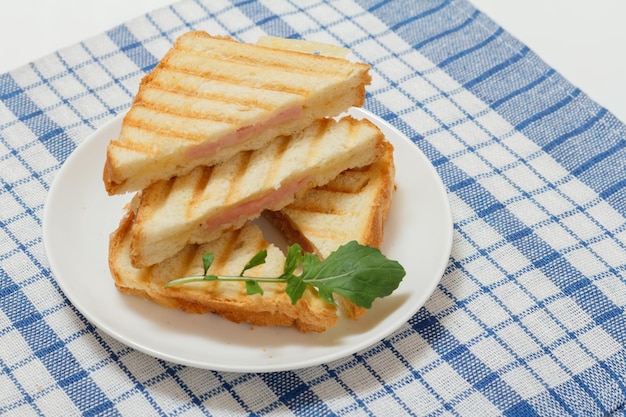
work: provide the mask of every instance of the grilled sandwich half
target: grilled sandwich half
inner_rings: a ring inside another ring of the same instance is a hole
[[[325,185],[310,190],[280,211],[267,211],[263,214],[284,233],[290,243],[299,243],[305,251],[313,253],[323,260],[340,246],[354,239],[361,244],[379,248],[383,240],[385,222],[391,206],[394,188],[395,168],[393,158],[393,146],[385,141],[384,151],[376,161],[367,167],[347,170]],[[368,310],[354,304],[345,298],[338,296],[336,301],[345,315],[353,319],[359,319]]]
[[[139,268],[152,265],[174,255],[189,243],[205,243],[217,238],[223,233],[239,228],[247,221],[259,217],[264,209],[279,210],[312,187],[323,185],[347,169],[369,165],[376,160],[385,147],[384,135],[375,125],[367,120],[359,120],[347,116],[339,120],[321,118],[302,131],[290,137],[280,137],[262,149],[239,153],[229,160],[211,167],[198,167],[187,175],[156,183],[146,188],[139,194],[135,220],[132,228],[131,249],[130,257],[134,266]]]
[[[146,298],[166,307],[178,308],[190,313],[214,313],[235,322],[244,322],[261,326],[292,326],[303,332],[321,332],[336,325],[338,318],[336,308],[321,299],[314,288],[309,286],[300,300],[294,306],[285,291],[285,283],[261,283],[264,294],[247,295],[244,282],[214,281],[197,282],[166,288],[165,284],[173,279],[204,274],[202,256],[207,253],[213,253],[215,257],[208,274],[238,276],[246,264],[258,251],[266,249],[268,253],[265,264],[249,269],[245,275],[252,277],[279,277],[283,271],[285,259],[281,250],[265,241],[259,228],[250,223],[235,231],[228,233],[208,244],[187,246],[173,257],[148,268],[134,268],[130,262],[130,231],[133,220],[133,213],[130,209],[111,236],[109,248],[109,266],[117,288],[122,292]]]
[[[257,149],[266,146],[276,137],[293,134],[321,117],[333,117],[353,106],[361,106],[365,98],[365,86],[370,83],[369,65],[341,58],[238,42],[229,38],[211,36],[205,32],[195,31],[182,35],[154,69],[143,79],[130,109],[123,120],[119,137],[112,140],[108,146],[103,178],[108,194],[117,194],[141,190],[154,182],[186,174],[197,166],[218,164],[242,151]]]

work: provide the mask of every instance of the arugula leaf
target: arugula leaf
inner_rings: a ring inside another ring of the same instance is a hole
[[[203,260],[204,274],[202,275],[206,276],[208,271],[214,260],[214,256],[213,253],[208,253],[203,255],[202,260]]]
[[[259,251],[244,267],[239,276],[243,276],[244,273],[248,270],[254,267],[259,265],[264,264],[267,256],[267,250],[263,249],[264,250]],[[205,276],[206,274],[206,269],[205,271]]]
[[[285,290],[293,305],[302,297],[308,285],[315,287],[323,300],[335,306],[333,294],[339,294],[361,307],[370,308],[375,299],[390,295],[399,285],[406,273],[403,267],[396,261],[387,259],[378,249],[352,241],[340,247],[322,262],[312,253],[302,253],[302,248],[297,244],[291,245],[288,249],[283,272],[281,276],[274,278],[267,277],[257,278],[242,276],[246,271],[265,262],[267,252],[263,250],[257,253],[245,266],[239,276],[223,276],[207,275],[208,270],[213,261],[213,254],[203,255],[204,275],[177,279],[167,282],[166,287],[181,285],[191,282],[212,280],[245,281],[247,295],[264,294],[260,284],[264,282],[286,283]],[[300,266],[301,275],[294,274]]]
[[[287,252],[283,275],[282,276],[286,277],[292,275],[297,268],[302,262],[302,247],[298,244],[294,244],[289,246]]]
[[[332,253],[322,262],[312,263],[305,268],[302,277],[303,282],[315,286],[320,292],[323,299],[332,298],[332,293],[336,293],[345,297],[360,307],[370,308],[375,298],[380,298],[390,295],[399,285],[405,274],[405,270],[398,262],[387,259],[378,249],[358,244],[355,240],[342,246]]]
[[[246,287],[246,291],[248,295],[252,295],[257,294],[263,295],[263,290],[262,288],[256,280],[252,279],[246,279],[245,281]]]
[[[292,305],[295,305],[300,298],[302,298],[303,294],[307,287],[307,284],[302,281],[300,277],[293,275],[286,278],[287,283],[285,289],[286,293],[290,298]]]

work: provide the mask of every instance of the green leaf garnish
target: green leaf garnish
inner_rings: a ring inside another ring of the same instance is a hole
[[[204,277],[205,275],[206,277],[208,270],[212,264],[214,259],[214,257],[213,253],[206,253],[208,254],[204,254],[202,258],[203,262],[204,272]]]
[[[246,271],[265,262],[267,252],[263,250],[256,254],[245,266],[239,276],[218,276],[206,274],[213,261],[213,254],[203,255],[204,275],[177,279],[167,282],[166,288],[193,282],[216,280],[231,281],[245,281],[247,294],[263,294],[262,282],[286,283],[285,290],[293,305],[301,298],[308,285],[315,287],[320,297],[328,303],[335,305],[333,294],[339,294],[361,307],[370,308],[375,299],[390,295],[399,285],[406,273],[403,267],[396,261],[387,259],[378,249],[352,241],[340,247],[323,261],[310,253],[303,254],[301,246],[294,244],[288,248],[283,274],[276,278],[264,277],[259,278],[242,276]],[[302,272],[297,276],[296,271],[300,267]]]
[[[207,281],[214,281],[220,279],[218,276],[212,275],[205,275],[201,276],[193,276],[176,279],[172,280],[165,284],[166,288],[194,282]]]
[[[263,290],[257,281],[252,279],[246,279],[245,281],[247,294],[249,295],[258,294],[263,295]]]
[[[298,244],[294,244],[288,247],[286,259],[284,269],[283,276],[287,277],[293,274],[302,261],[302,247]]]
[[[244,273],[248,270],[259,265],[264,264],[267,256],[267,250],[263,249],[264,250],[259,251],[244,267],[239,276],[243,276]],[[206,271],[205,269],[205,273],[206,275]]]

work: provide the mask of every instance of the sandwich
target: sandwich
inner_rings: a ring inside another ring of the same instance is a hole
[[[184,176],[158,182],[147,187],[137,197],[138,202],[131,231],[130,259],[134,267],[141,268],[158,263],[180,251],[186,244],[210,242],[224,233],[241,227],[248,221],[260,216],[263,210],[280,210],[309,189],[325,184],[347,169],[367,166],[377,159],[385,147],[384,135],[375,125],[365,119],[359,120],[347,116],[340,119],[320,119],[291,137],[279,137],[263,148],[253,151],[240,152],[230,159],[215,166],[201,166]]]
[[[262,214],[273,223],[285,236],[289,243],[299,243],[305,252],[313,253],[322,261],[340,246],[354,239],[360,244],[380,248],[384,235],[384,226],[391,206],[395,183],[395,168],[393,158],[393,145],[384,141],[384,150],[375,162],[365,167],[346,170],[327,184],[312,189],[279,211],[266,211]],[[357,319],[363,316],[367,310],[340,296],[334,298],[344,315],[352,319]]]
[[[174,278],[204,274],[202,255],[213,252],[215,258],[208,273],[218,275],[238,275],[249,260],[260,250],[267,250],[266,262],[246,271],[246,276],[254,277],[263,276],[269,277],[278,276],[283,272],[285,257],[280,249],[265,240],[259,227],[249,222],[241,228],[222,235],[219,239],[203,245],[189,244],[173,256],[155,265],[145,268],[134,268],[130,262],[130,250],[131,230],[134,213],[129,209],[111,236],[109,247],[109,266],[116,286],[121,292],[145,298],[166,307],[182,309],[187,312],[199,314],[214,313],[237,323],[243,322],[261,326],[292,326],[302,332],[322,332],[336,325],[338,317],[336,308],[319,297],[315,289],[309,286],[296,304],[292,304],[283,283],[262,283],[264,294],[247,295],[245,282],[208,281],[191,283],[169,288],[165,285]]]
[[[283,282],[261,282],[263,294],[249,294],[246,282],[226,280],[191,282],[170,288],[169,283],[177,278],[210,274],[279,277],[291,258],[266,240],[254,220],[265,211],[293,243],[298,243],[322,260],[340,246],[354,240],[367,246],[380,247],[393,189],[393,148],[371,121],[338,116],[350,107],[363,105],[369,66],[342,58],[347,50],[316,43],[267,38],[254,45],[239,43],[229,38],[213,37],[201,31],[182,35],[155,68],[142,81],[137,95],[122,124],[120,136],[109,143],[103,175],[106,190],[110,195],[136,191],[109,243],[109,267],[118,290],[192,313],[214,313],[233,321],[268,326],[292,326],[303,332],[321,332],[336,325],[338,308],[350,318],[360,318],[365,310],[333,291],[336,308],[328,291],[307,285],[296,302]],[[249,269],[244,265],[261,250],[267,250],[266,262]],[[206,272],[203,255],[211,252],[216,257]]]
[[[322,117],[333,117],[353,106],[361,106],[365,98],[365,86],[370,83],[369,65],[336,57],[238,42],[230,38],[212,36],[204,32],[194,31],[182,35],[153,70],[142,79],[137,95],[123,120],[120,135],[109,142],[103,174],[106,191],[110,194],[138,191],[156,182],[187,174],[197,166],[211,166],[227,160],[238,153],[268,146],[275,138],[292,135]]]

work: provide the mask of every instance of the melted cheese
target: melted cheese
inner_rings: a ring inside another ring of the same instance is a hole
[[[261,36],[257,42],[257,45],[273,48],[320,55],[339,58],[344,58],[349,54],[350,50],[345,48],[334,45],[319,42],[295,39],[291,39],[269,36]]]

